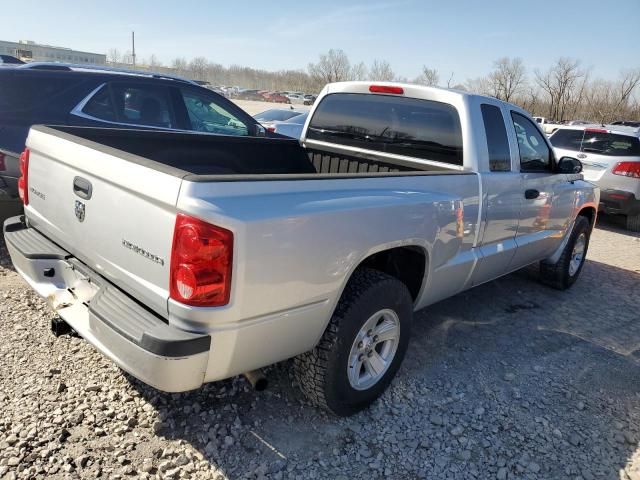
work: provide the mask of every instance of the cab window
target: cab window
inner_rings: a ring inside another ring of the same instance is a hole
[[[547,172],[551,171],[552,163],[552,153],[541,133],[529,119],[522,115],[516,112],[511,112],[514,127],[518,143],[520,162],[520,170],[523,172]]]

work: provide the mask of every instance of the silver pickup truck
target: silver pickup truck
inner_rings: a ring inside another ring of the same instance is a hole
[[[457,91],[393,83],[348,82],[326,85],[308,117],[301,140],[73,127],[32,127],[21,161],[20,192],[25,205],[25,216],[8,219],[3,230],[14,267],[75,331],[130,374],[163,391],[183,391],[294,357],[293,369],[303,390],[314,403],[343,416],[366,407],[383,392],[400,366],[409,342],[413,312],[440,300],[538,261],[543,281],[559,289],[574,284],[583,266],[599,200],[598,188],[582,180],[580,161],[567,157],[557,160],[544,134],[524,110],[495,99]]]

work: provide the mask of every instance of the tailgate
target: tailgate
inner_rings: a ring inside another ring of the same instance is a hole
[[[153,168],[154,163],[137,157],[44,127],[35,127],[29,134],[27,145],[30,151],[28,179],[29,204],[24,211],[31,225],[96,271],[160,314],[166,316],[169,280],[169,264],[176,210],[175,206],[181,183],[181,177]]]

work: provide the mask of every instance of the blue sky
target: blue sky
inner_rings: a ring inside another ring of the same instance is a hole
[[[136,49],[139,56],[155,55],[166,63],[179,56],[191,58],[199,55],[224,65],[237,64],[270,70],[305,67],[330,48],[342,48],[352,61],[370,64],[375,58],[388,60],[397,74],[411,78],[419,74],[422,64],[437,68],[445,79],[454,71],[454,83],[486,74],[494,60],[503,56],[522,57],[530,73],[536,68],[545,68],[561,55],[579,58],[595,77],[615,78],[622,68],[640,68],[640,56],[637,47],[640,36],[640,0],[439,0],[372,0],[304,2],[292,0],[264,1],[124,0],[63,0],[49,1],[21,0],[18,7],[3,9],[0,39],[15,41],[21,39],[103,53],[114,47],[123,52],[130,47],[130,30],[136,30]]]

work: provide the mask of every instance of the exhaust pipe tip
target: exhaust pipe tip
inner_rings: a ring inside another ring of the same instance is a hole
[[[268,385],[268,381],[266,377],[262,372],[263,371],[259,370],[254,370],[247,372],[243,374],[247,380],[252,386],[255,391],[264,391]]]

